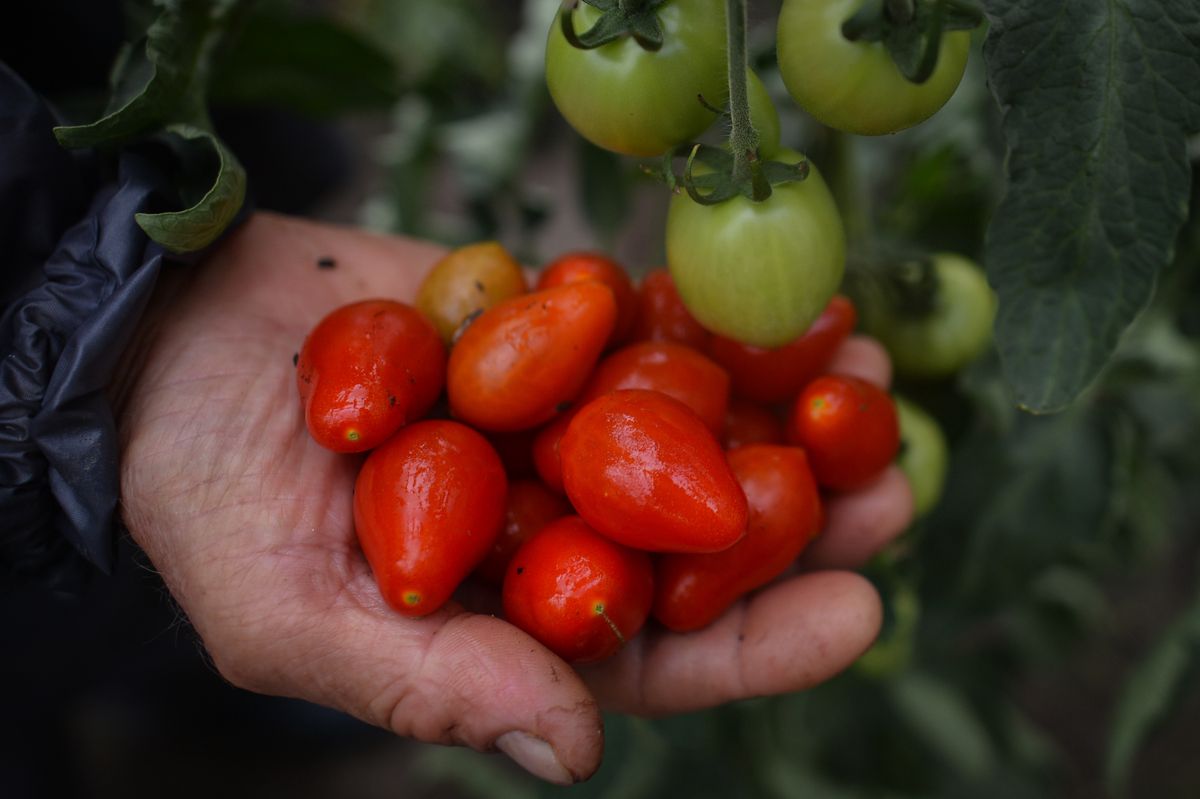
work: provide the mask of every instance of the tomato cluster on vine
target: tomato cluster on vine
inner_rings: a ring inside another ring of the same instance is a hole
[[[818,170],[802,154],[780,146],[780,122],[768,91],[748,66],[745,0],[586,0],[563,4],[551,24],[546,49],[546,84],[559,112],[577,132],[597,146],[625,155],[663,158],[658,172],[673,190],[665,233],[668,268],[689,311],[709,330],[762,347],[781,347],[811,325],[842,282],[847,246],[839,209]],[[932,115],[952,96],[965,71],[971,29],[983,18],[968,0],[918,0],[866,3],[861,0],[787,0],[779,11],[776,33],[779,73],[792,98],[822,124],[851,134],[878,135],[909,128]],[[729,124],[727,147],[717,148],[695,141],[721,117]],[[676,175],[673,159],[688,156],[683,175]]]
[[[425,278],[416,305],[376,298],[339,307],[315,325],[298,355],[297,382],[309,433],[318,444],[339,453],[364,453],[352,502],[357,537],[386,602],[405,617],[436,613],[468,578],[499,588],[506,618],[571,663],[611,656],[652,618],[673,632],[707,626],[740,597],[787,571],[823,526],[822,492],[857,489],[875,479],[897,455],[900,438],[895,407],[884,389],[850,376],[826,374],[827,366],[856,323],[856,309],[845,297],[835,296],[808,331],[780,348],[764,349],[711,333],[688,313],[665,270],[653,270],[636,287],[622,267],[595,253],[568,253],[543,270],[531,289],[517,263],[498,244],[464,246],[444,257]]]

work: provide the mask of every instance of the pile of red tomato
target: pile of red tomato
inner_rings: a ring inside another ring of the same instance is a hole
[[[883,389],[856,378],[822,373],[857,321],[853,304],[836,295],[806,334],[782,347],[766,350],[710,334],[687,312],[666,270],[651,271],[636,288],[621,267],[599,254],[566,254],[543,270],[531,292],[520,267],[498,244],[461,247],[433,267],[413,306],[390,300],[367,300],[336,309],[314,327],[298,356],[297,377],[308,429],[318,444],[341,453],[368,452],[355,483],[354,512],[357,535],[386,601],[403,615],[418,617],[437,611],[469,577],[501,587],[505,617],[568,661],[584,662],[612,655],[652,617],[675,632],[704,628],[739,597],[784,573],[823,526],[821,492],[854,489],[875,479],[897,454],[899,433],[895,406]]]

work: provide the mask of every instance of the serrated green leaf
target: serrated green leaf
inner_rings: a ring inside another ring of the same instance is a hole
[[[54,133],[61,146],[74,148],[121,144],[147,132],[168,121],[186,98],[211,22],[211,4],[201,0],[173,0],[163,3],[162,11],[147,30],[144,38],[135,43],[119,55],[112,79],[112,96],[103,116],[90,124],[55,127]]]
[[[329,117],[349,111],[388,107],[399,99],[398,67],[390,55],[364,36],[328,18],[295,15],[261,7],[249,16],[214,72],[210,97],[216,103],[280,107],[317,117]]]
[[[210,186],[200,199],[191,206],[181,211],[151,214],[139,213],[134,216],[139,225],[154,240],[173,252],[182,253],[200,250],[212,243],[230,224],[241,208],[245,198],[246,178],[244,170],[232,152],[212,133],[192,126],[184,125],[173,125],[167,128],[168,134],[179,137],[185,149],[204,148],[216,157],[217,170]]]
[[[1106,778],[1111,789],[1117,793],[1124,787],[1142,742],[1169,714],[1181,694],[1193,686],[1186,677],[1200,667],[1200,596],[1172,623],[1127,681],[1119,698],[1110,735],[1106,768]]]
[[[888,696],[899,714],[921,740],[963,776],[975,778],[984,776],[995,767],[996,754],[991,740],[983,723],[961,693],[951,686],[921,673],[907,672],[888,684]]]
[[[1186,214],[1190,175],[1185,150],[1187,133],[1200,129],[1200,7],[1192,0],[1061,0],[986,0],[991,25],[984,51],[991,86],[1004,112],[1004,132],[1009,150],[1007,190],[988,231],[986,261],[990,279],[1000,297],[996,339],[1007,379],[1019,404],[1033,411],[1056,411],[1068,405],[1096,376],[1116,346],[1121,333],[1150,299],[1158,271],[1169,263],[1173,243]]]

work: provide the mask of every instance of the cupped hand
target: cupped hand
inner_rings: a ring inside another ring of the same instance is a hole
[[[710,628],[685,636],[649,627],[612,660],[575,670],[506,621],[453,604],[420,621],[401,617],[382,601],[356,542],[352,516],[352,487],[360,459],[326,452],[308,437],[296,391],[293,356],[311,325],[339,304],[372,296],[409,299],[442,250],[432,245],[261,213],[250,219],[201,265],[166,278],[131,348],[115,392],[122,445],[122,509],[124,521],[194,626],[220,673],[238,687],[325,704],[407,737],[505,752],[544,780],[565,783],[587,778],[598,767],[602,752],[601,708],[651,715],[691,711],[732,700],[808,688],[840,672],[871,644],[880,627],[880,599],[854,569],[906,527],[913,513],[908,485],[894,467],[868,489],[834,499],[827,508],[828,525],[801,562],[802,570],[738,603]],[[886,384],[890,372],[886,356],[868,339],[851,339],[838,354],[836,368]]]

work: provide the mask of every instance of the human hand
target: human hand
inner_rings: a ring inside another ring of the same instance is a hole
[[[517,628],[455,602],[419,621],[401,617],[383,602],[354,535],[351,493],[360,459],[327,452],[309,439],[296,391],[292,358],[310,327],[334,306],[366,297],[412,298],[423,275],[443,252],[432,245],[258,213],[196,269],[167,279],[127,356],[115,393],[122,448],[122,510],[125,523],[193,624],[219,671],[229,682],[252,691],[300,698],[340,709],[372,724],[425,741],[502,750],[534,774],[559,784],[586,779],[598,767],[603,749],[600,708],[645,715],[675,714],[742,698],[805,689],[828,679],[849,665],[875,638],[881,622],[879,598],[866,579],[841,569],[857,567],[907,526],[913,514],[909,487],[894,466],[869,488],[830,501],[827,527],[791,575],[741,601],[707,629],[684,636],[649,627],[611,660],[573,669]],[[891,370],[879,346],[867,339],[851,339],[838,354],[835,368],[886,384]],[[317,269],[320,257],[334,258],[335,269]]]

